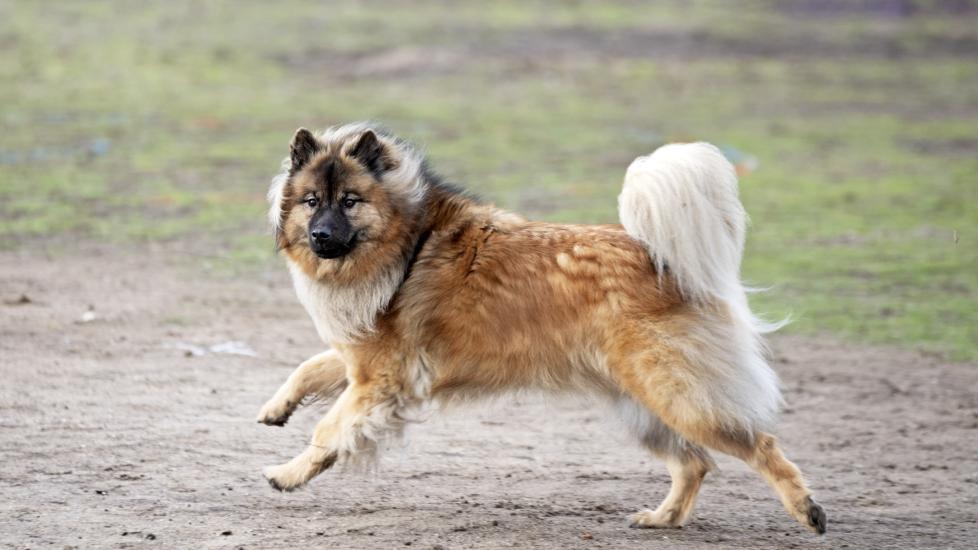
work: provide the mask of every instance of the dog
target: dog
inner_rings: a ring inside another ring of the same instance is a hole
[[[336,401],[316,426],[308,447],[289,462],[263,470],[268,483],[279,491],[295,490],[338,462],[372,456],[381,441],[400,432],[411,410],[426,404],[463,401],[520,389],[584,393],[611,401],[619,417],[645,447],[664,460],[673,482],[667,497],[655,510],[641,510],[630,518],[633,527],[678,528],[689,520],[701,482],[714,465],[709,448],[744,460],[773,487],[787,511],[803,525],[824,534],[827,520],[795,465],[783,455],[770,431],[782,401],[777,377],[766,361],[763,334],[777,328],[752,315],[739,275],[747,218],[739,198],[736,171],[717,148],[706,143],[668,144],[629,165],[618,202],[621,225],[566,225],[530,221],[485,204],[439,179],[417,148],[381,129],[362,123],[333,127],[317,135],[303,128],[295,133],[281,171],[269,188],[270,218],[278,248],[285,257],[299,299],[330,349],[303,362],[259,412],[258,422],[281,427],[307,395]]]

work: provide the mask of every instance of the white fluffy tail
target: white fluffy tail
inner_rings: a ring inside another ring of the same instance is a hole
[[[712,381],[698,398],[701,403],[708,403],[721,422],[750,431],[770,428],[781,402],[777,377],[765,360],[766,348],[760,335],[777,329],[785,323],[765,323],[751,313],[740,277],[740,268],[748,216],[738,198],[738,184],[735,169],[715,146],[702,143],[672,144],[661,147],[651,155],[637,158],[628,169],[619,202],[620,219],[628,234],[646,246],[658,273],[673,277],[687,301],[708,306],[725,306],[728,316],[706,315],[694,329],[675,340],[690,362],[710,374]]]
[[[646,245],[659,274],[671,273],[686,299],[698,302],[733,299],[738,302],[744,291],[739,275],[748,216],[738,198],[738,183],[734,167],[715,146],[704,142],[685,144],[671,144],[660,147],[651,155],[637,158],[628,168],[619,202],[619,218],[629,235]]]

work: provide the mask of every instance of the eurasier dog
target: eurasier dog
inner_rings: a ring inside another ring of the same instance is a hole
[[[689,518],[703,478],[714,466],[707,449],[714,449],[744,460],[770,483],[793,518],[823,534],[827,517],[811,495],[798,468],[784,456],[769,432],[781,402],[777,378],[766,362],[761,334],[773,328],[752,316],[739,275],[746,223],[734,169],[716,148],[706,143],[668,145],[630,164],[619,200],[621,225],[567,225],[533,222],[478,202],[434,175],[417,149],[384,132],[359,123],[333,128],[317,135],[300,128],[292,139],[290,156],[269,189],[270,217],[300,300],[330,349],[303,362],[259,413],[259,422],[282,426],[306,395],[336,400],[316,427],[308,448],[286,464],[267,468],[264,475],[277,490],[294,490],[339,461],[370,455],[384,438],[399,432],[410,409],[429,402],[449,402],[529,388],[553,392],[583,392],[609,400],[642,444],[664,460],[672,478],[672,488],[658,509],[639,511],[631,519],[636,527],[681,527]]]

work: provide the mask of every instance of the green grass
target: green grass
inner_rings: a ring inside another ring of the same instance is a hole
[[[694,7],[664,2],[652,8],[628,2],[583,2],[558,6],[520,2],[470,3],[451,9],[440,3],[368,3],[328,6],[315,2],[246,3],[23,2],[0,3],[0,215],[0,247],[19,247],[67,234],[123,242],[174,239],[213,239],[226,263],[243,267],[270,261],[272,247],[263,232],[264,188],[284,155],[292,130],[366,118],[378,120],[427,147],[440,171],[500,205],[543,220],[614,222],[616,197],[626,163],[667,140],[704,139],[751,154],[761,165],[742,179],[742,195],[754,221],[744,268],[746,280],[774,288],[753,298],[758,310],[796,318],[789,330],[920,347],[964,360],[978,360],[978,63],[978,16],[923,12],[908,19],[856,13],[845,17],[793,17],[767,3],[698,3]]]

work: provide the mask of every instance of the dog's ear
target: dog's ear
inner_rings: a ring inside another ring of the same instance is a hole
[[[295,133],[290,144],[290,154],[291,162],[290,173],[294,174],[302,168],[310,159],[313,155],[321,149],[321,145],[312,133],[305,128],[299,128]]]
[[[359,161],[372,172],[379,177],[381,173],[395,168],[397,164],[388,148],[377,136],[373,130],[367,129],[359,138],[357,142],[349,149],[349,155]]]

